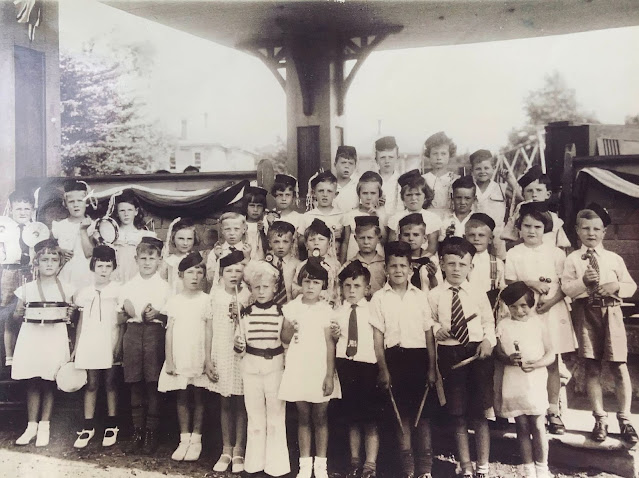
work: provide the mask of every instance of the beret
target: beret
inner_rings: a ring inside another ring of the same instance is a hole
[[[470,216],[469,221],[477,221],[482,223],[489,227],[493,231],[496,225],[493,219],[488,215],[484,213],[475,213]]]
[[[585,209],[591,210],[600,217],[603,223],[604,227],[606,227],[611,224],[611,218],[607,210],[603,207],[597,203],[594,202],[587,205]]]
[[[190,268],[202,263],[203,259],[199,252],[192,252],[181,260],[178,266],[178,271],[183,272]]]
[[[421,177],[421,175],[418,169],[413,169],[413,170],[406,172],[399,176],[398,181],[398,182],[401,188],[407,185],[411,181],[416,178]]]
[[[228,267],[235,264],[240,263],[244,260],[244,255],[242,251],[237,250],[233,250],[228,254],[219,259],[220,268]]]
[[[384,151],[394,149],[398,147],[394,136],[385,136],[375,141],[375,151]]]
[[[361,215],[363,216],[356,216],[354,219],[356,227],[360,227],[370,225],[375,226],[379,226],[379,217],[375,215],[366,215],[368,216]]]
[[[512,305],[528,293],[531,289],[522,281],[518,281],[508,285],[501,293],[500,298],[508,305]]]

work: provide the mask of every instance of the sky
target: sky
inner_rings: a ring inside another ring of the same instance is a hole
[[[632,54],[639,46],[639,26],[549,37],[474,44],[373,52],[364,63],[349,90],[346,100],[345,142],[357,147],[359,151],[372,152],[372,143],[378,136],[379,121],[382,134],[395,134],[402,152],[419,152],[426,137],[442,129],[455,139],[460,153],[480,148],[498,149],[506,144],[508,131],[525,123],[523,105],[527,92],[542,87],[545,75],[557,70],[576,92],[578,102],[583,110],[593,113],[602,123],[623,124],[625,116],[639,114],[639,55]],[[286,138],[286,109],[284,92],[269,70],[257,59],[249,55],[137,17],[90,0],[62,0],[60,10],[60,45],[62,50],[77,52],[87,38],[112,34],[121,42],[149,42],[155,54],[155,63],[142,91],[151,113],[167,131],[179,135],[181,121],[186,118],[191,134],[201,133],[206,113],[211,139],[226,145],[253,149],[273,143],[277,137]]]

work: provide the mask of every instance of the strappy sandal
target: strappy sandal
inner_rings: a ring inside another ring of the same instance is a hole
[[[232,457],[232,470],[231,468],[232,473],[237,474],[242,473],[244,470],[244,457],[242,456],[236,456]]]
[[[227,454],[221,454],[220,458],[218,460],[214,466],[212,471],[219,472],[223,472],[227,471],[228,468],[231,463],[232,459],[231,455]]]

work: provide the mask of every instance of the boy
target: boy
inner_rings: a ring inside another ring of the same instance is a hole
[[[401,199],[404,205],[404,210],[397,213],[388,219],[388,232],[387,236],[390,241],[397,240],[399,233],[398,224],[400,219],[411,213],[420,213],[426,225],[426,234],[428,238],[426,250],[426,255],[430,256],[434,255],[437,249],[441,221],[435,213],[426,210],[423,206],[428,206],[432,198],[432,192],[419,172],[415,169],[401,175],[398,181],[399,186],[401,187],[400,194]]]
[[[630,421],[630,411],[632,391],[627,365],[627,341],[621,306],[622,298],[632,297],[638,287],[629,274],[622,257],[604,248],[602,242],[611,220],[607,210],[593,202],[576,215],[576,231],[582,246],[567,257],[561,281],[562,289],[566,295],[573,299],[572,316],[578,341],[579,356],[585,360],[588,396],[592,407],[595,424],[592,434],[592,439],[599,442],[604,441],[608,433],[607,414],[603,405],[601,381],[602,362],[607,362],[614,376],[616,392],[620,410],[617,414],[622,438],[630,444],[638,442],[637,434]]]
[[[16,190],[9,195],[9,216],[0,227],[3,231],[3,238],[0,244],[0,320],[4,322],[5,366],[11,366],[13,362],[13,352],[20,323],[11,319],[18,300],[13,292],[24,283],[31,281],[30,260],[30,249],[22,239],[22,233],[26,225],[31,222],[34,209],[34,196],[26,191]]]
[[[213,250],[213,254],[209,254],[206,265],[206,276],[212,279],[212,284],[216,284],[219,278],[219,259],[227,255],[234,250],[238,250],[244,253],[246,264],[250,260],[251,254],[251,246],[245,242],[247,227],[246,218],[241,214],[233,212],[226,212],[220,217],[219,221],[220,233],[223,241],[216,243]]]
[[[300,263],[299,259],[293,256],[292,249],[295,236],[295,230],[293,225],[288,222],[278,220],[273,222],[269,228],[268,233],[269,248],[273,255],[266,254],[266,261],[270,262],[278,270],[279,274],[275,296],[275,301],[278,305],[282,305],[287,302],[293,299],[292,290],[293,278],[297,267]]]
[[[358,246],[358,252],[354,259],[357,260],[367,268],[370,274],[370,279],[369,283],[371,295],[381,289],[386,282],[385,262],[383,256],[377,250],[381,235],[378,216],[357,216],[355,219],[355,240]]]
[[[375,159],[379,168],[379,173],[383,180],[382,191],[382,197],[379,203],[384,205],[387,215],[393,215],[401,208],[401,204],[398,181],[399,174],[396,170],[398,158],[398,146],[394,136],[386,136],[375,141]]]
[[[430,291],[429,298],[433,316],[435,337],[438,343],[438,365],[443,378],[448,410],[454,420],[458,457],[464,478],[488,478],[489,467],[490,434],[486,417],[493,404],[493,365],[491,354],[496,343],[494,319],[489,301],[484,291],[472,287],[466,279],[471,271],[475,247],[463,238],[451,237],[442,242],[440,250],[441,268],[446,279],[441,285]],[[477,470],[474,476],[469,447],[468,417],[474,422],[477,460]],[[473,357],[477,359],[466,365],[453,370],[454,365]]]
[[[144,237],[136,249],[136,262],[140,272],[124,285],[120,299],[122,309],[128,317],[123,340],[123,366],[125,382],[131,384],[131,406],[134,431],[127,453],[135,453],[142,448],[144,453],[151,454],[157,449],[159,437],[158,432],[160,419],[158,381],[164,360],[165,344],[165,325],[167,321],[165,306],[171,291],[167,282],[163,280],[157,272],[161,262],[162,241],[152,237]],[[144,397],[146,391],[146,403]]]
[[[521,188],[524,200],[518,204],[513,214],[509,219],[500,237],[506,241],[507,248],[511,247],[520,241],[519,233],[515,225],[520,213],[521,205],[530,202],[546,202],[550,199],[552,192],[550,188],[551,184],[550,178],[545,174],[543,174],[540,166],[534,165],[519,179],[518,183]],[[569,248],[571,245],[563,229],[563,222],[556,213],[549,211],[553,221],[552,231],[544,234],[544,243],[552,244],[562,248]]]
[[[412,432],[418,410],[427,386],[432,387],[436,382],[435,345],[432,328],[433,323],[425,294],[410,283],[410,246],[406,243],[393,241],[387,244],[385,250],[386,269],[388,281],[383,288],[373,295],[370,305],[371,314],[369,322],[373,326],[375,353],[379,368],[378,385],[395,399],[401,419],[402,426],[397,428],[397,439],[400,445],[401,478],[413,478],[416,469],[419,478],[430,478],[433,458],[432,451],[430,421],[427,416],[421,416],[416,431],[415,458],[413,454]]]
[[[452,201],[453,211],[443,215],[439,238],[440,243],[448,236],[463,237],[465,226],[469,218],[473,211],[476,200],[476,187],[471,176],[465,176],[455,180],[452,184]]]
[[[399,223],[400,233],[400,241],[408,243],[411,250],[411,254],[410,258],[412,271],[410,282],[419,289],[426,292],[435,287],[443,280],[441,273],[436,265],[430,258],[426,256],[423,246],[427,239],[425,231],[426,227],[422,215],[418,213],[412,213],[401,219]]]
[[[357,182],[357,178],[353,177],[357,166],[357,155],[356,148],[352,146],[338,146],[334,163],[337,184],[336,197],[332,204],[343,212],[345,212],[358,207],[359,201],[356,190]]]
[[[464,237],[474,246],[476,251],[472,261],[472,269],[469,275],[468,280],[470,285],[478,290],[482,290],[488,294],[493,306],[496,299],[496,293],[490,294],[489,291],[497,291],[505,288],[504,269],[504,262],[489,252],[488,247],[492,242],[495,223],[491,217],[483,213],[474,213],[469,218],[465,225]]]
[[[304,237],[307,227],[317,218],[321,220],[333,231],[335,242],[335,253],[338,254],[343,230],[342,219],[343,213],[339,208],[335,207],[333,203],[336,196],[337,184],[337,179],[329,170],[318,174],[310,180],[310,185],[313,195],[317,202],[317,206],[303,214],[298,229],[300,251],[303,250],[305,240]]]
[[[268,213],[266,217],[269,225],[278,220],[288,222],[294,226],[295,230],[299,228],[302,216],[296,209],[298,205],[298,196],[297,179],[292,176],[284,174],[276,174],[274,180],[271,190],[271,194],[275,200],[276,210]]]
[[[339,278],[344,304],[335,310],[333,321],[337,323],[340,332],[336,346],[336,366],[342,389],[342,397],[340,405],[344,420],[348,424],[351,465],[351,470],[346,476],[350,478],[374,478],[376,474],[376,463],[379,446],[378,423],[382,410],[383,400],[380,391],[377,387],[377,378],[378,370],[374,344],[374,328],[369,324],[370,312],[370,305],[366,298],[370,292],[370,272],[359,260],[353,260],[339,273]],[[365,462],[360,458],[360,447],[363,430],[364,440]]]
[[[450,159],[455,157],[457,148],[455,143],[442,130],[432,135],[425,141],[424,148],[424,158],[428,159],[430,163],[431,171],[423,175],[429,188],[433,191],[433,199],[429,209],[436,214],[442,219],[450,212],[451,206],[451,184],[460,176],[447,170]]]

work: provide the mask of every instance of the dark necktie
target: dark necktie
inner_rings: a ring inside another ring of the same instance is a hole
[[[29,248],[23,240],[23,235],[25,224],[19,224],[20,234],[19,243],[21,250],[20,265],[28,265],[30,261]]]
[[[357,312],[356,312],[357,304],[351,304],[351,311],[349,319],[348,334],[348,338],[346,352],[346,356],[350,358],[354,357],[357,352],[358,344]]]
[[[595,254],[596,254],[594,249],[587,249],[587,255],[590,265],[599,276],[600,271],[597,259]],[[595,295],[597,290],[599,286],[599,281],[589,287],[588,286],[588,291],[591,301],[594,295]]]
[[[427,256],[411,260],[411,264],[413,271],[410,281],[415,287],[421,290],[422,286],[422,283],[420,271],[422,267],[430,262],[430,260]]]
[[[465,317],[459,296],[459,288],[455,287],[451,287],[452,294],[451,313],[451,333],[455,339],[456,339],[463,345],[467,345],[469,341],[469,335]]]
[[[273,302],[279,305],[284,305],[287,301],[287,296],[284,278],[283,271],[283,262],[281,258],[277,262],[276,267],[279,272],[279,276],[277,280],[276,288],[276,292],[273,299]]]

